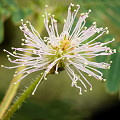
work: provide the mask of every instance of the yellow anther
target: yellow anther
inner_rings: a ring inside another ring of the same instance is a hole
[[[4,67],[2,64],[1,67]]]
[[[89,89],[92,90],[92,87]]]
[[[79,95],[82,95],[81,91],[80,93],[79,91]]]

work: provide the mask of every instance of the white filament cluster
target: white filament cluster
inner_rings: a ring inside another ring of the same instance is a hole
[[[1,67],[4,67],[9,69],[13,68],[17,68],[23,66],[23,69],[19,72],[16,71],[14,76],[18,76],[20,74],[24,74],[15,84],[31,73],[38,71],[45,70],[45,73],[44,73],[42,78],[40,79],[45,78],[43,79],[47,80],[46,75],[50,72],[53,67],[55,68],[55,73],[58,74],[61,61],[65,65],[64,68],[71,79],[72,81],[71,87],[75,86],[75,87],[79,88],[80,92],[78,93],[82,94],[82,87],[86,93],[88,88],[86,84],[90,85],[89,89],[92,90],[92,86],[85,76],[84,77],[83,72],[87,73],[90,76],[92,76],[99,80],[103,80],[105,81],[107,79],[103,79],[103,73],[96,69],[95,68],[109,69],[112,62],[110,62],[110,64],[102,62],[100,63],[92,62],[87,59],[102,55],[110,55],[116,52],[116,50],[111,50],[109,47],[105,46],[107,44],[115,40],[114,38],[110,41],[104,43],[98,42],[94,42],[95,40],[105,33],[109,34],[108,28],[97,28],[96,23],[97,22],[93,22],[93,23],[88,29],[85,25],[86,21],[86,19],[91,11],[90,9],[87,13],[81,13],[76,25],[72,31],[72,29],[74,21],[78,12],[80,8],[80,5],[76,5],[77,8],[72,13],[71,11],[71,7],[75,6],[75,5],[71,3],[69,7],[68,8],[68,13],[66,21],[64,18],[64,24],[63,31],[60,35],[58,32],[57,24],[57,20],[54,19],[55,15],[49,15],[51,14],[47,12],[46,8],[49,6],[45,5],[45,15],[42,15],[42,16],[44,20],[45,27],[48,33],[48,37],[44,37],[44,39],[43,40],[37,31],[36,31],[29,21],[26,21],[26,23],[23,23],[23,19],[21,20],[22,24],[23,25],[19,27],[24,33],[25,39],[21,39],[24,43],[20,44],[23,46],[29,46],[29,48],[13,48],[12,46],[13,53],[10,52],[6,50],[3,50],[9,54],[9,55],[7,55],[9,61],[13,63],[18,64],[16,66],[8,67],[1,65]],[[79,75],[76,74],[71,66],[71,65],[75,68]],[[40,80],[35,89],[33,92],[33,95],[36,90],[41,80]],[[14,57],[17,59],[12,60],[10,59],[10,55]],[[94,35],[94,38],[88,41],[88,37],[89,38]],[[76,84],[80,81],[81,85]],[[30,53],[28,54],[23,54],[25,53]],[[29,25],[30,29],[27,26]]]

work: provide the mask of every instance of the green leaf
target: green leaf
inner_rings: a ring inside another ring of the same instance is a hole
[[[0,3],[0,9],[3,5],[2,1],[1,0]]]
[[[4,0],[5,3],[11,7],[12,6],[16,6],[16,4],[14,0]]]
[[[109,92],[117,92],[119,88],[120,82],[120,43],[119,43],[116,48],[117,49],[117,53],[112,55],[111,57],[111,61],[113,61],[112,66],[111,64],[111,69],[109,71],[106,86],[107,84],[107,88]]]
[[[13,22],[18,22],[25,17],[25,15],[22,9],[18,8],[17,10],[13,12],[12,18]]]
[[[29,8],[25,8],[24,11],[25,16],[27,16],[31,14],[32,14],[32,10]]]
[[[2,43],[3,39],[4,28],[3,25],[2,19],[1,19],[0,20],[0,43]],[[0,17],[1,18],[1,16]]]
[[[101,63],[102,62],[109,63],[109,56],[97,56],[95,59],[96,62]],[[108,71],[110,70],[104,69],[99,68],[97,69],[103,73],[103,78],[106,79],[107,77]]]
[[[12,17],[13,22],[20,22],[20,20],[24,18],[33,12],[31,10],[30,8],[23,8],[25,9],[17,8],[19,9],[15,9],[17,10],[13,12]]]

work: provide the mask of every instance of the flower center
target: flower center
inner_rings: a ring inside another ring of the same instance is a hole
[[[61,42],[61,50],[64,51],[68,49],[71,45],[71,41],[68,39],[64,40]]]
[[[61,39],[59,46],[52,46],[51,44],[51,46],[53,50],[52,52],[54,52],[52,53],[56,55],[49,55],[46,57],[49,57],[49,59],[53,60],[51,61],[56,61],[54,60],[61,58],[52,68],[50,71],[50,73],[54,74],[56,69],[56,64],[58,64],[58,72],[63,71],[65,66],[64,62],[68,60],[67,59],[66,57],[60,58],[66,54],[73,54],[71,53],[67,53],[74,49],[72,46],[72,44],[70,40],[69,41],[69,37],[67,38],[66,39],[66,35],[62,41]]]

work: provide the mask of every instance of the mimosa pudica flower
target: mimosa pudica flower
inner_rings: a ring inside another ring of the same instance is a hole
[[[18,65],[11,67],[1,66],[9,69],[16,68],[23,66],[26,66],[19,72],[16,71],[14,76],[18,76],[20,74],[24,74],[15,84],[30,74],[37,71],[45,70],[45,71],[42,78],[40,79],[47,79],[47,74],[57,74],[61,71],[65,70],[69,76],[72,81],[71,87],[72,86],[73,87],[74,86],[79,89],[79,94],[82,94],[82,91],[86,92],[88,88],[92,91],[92,86],[85,76],[84,77],[83,73],[87,73],[90,77],[91,76],[95,77],[97,80],[101,80],[105,81],[107,79],[103,79],[103,73],[96,69],[97,68],[106,69],[110,69],[110,65],[112,61],[108,64],[103,62],[99,63],[90,61],[90,58],[92,58],[103,55],[110,55],[116,52],[115,48],[114,50],[113,50],[106,46],[109,42],[110,43],[115,40],[114,38],[110,41],[104,43],[100,42],[95,42],[97,38],[99,38],[104,33],[108,34],[109,32],[107,27],[105,28],[100,27],[100,28],[97,27],[95,21],[88,29],[85,25],[86,21],[86,19],[91,11],[90,9],[87,13],[81,13],[75,27],[73,28],[74,21],[79,10],[80,6],[81,5],[76,5],[77,9],[72,12],[71,13],[71,8],[75,5],[71,3],[69,7],[68,8],[68,13],[67,18],[68,19],[64,20],[64,25],[63,30],[61,34],[58,33],[57,22],[53,14],[51,16],[49,12],[48,14],[46,9],[48,6],[46,5],[45,11],[45,15],[42,15],[42,16],[44,20],[45,27],[48,33],[48,36],[43,39],[41,37],[37,31],[34,28],[29,21],[23,22],[23,18],[21,21],[22,21],[22,26],[20,26],[21,31],[25,32],[24,33],[25,39],[21,39],[24,43],[20,44],[23,46],[30,46],[34,48],[11,48],[15,51],[12,53],[4,49],[4,51],[8,53],[9,55],[7,55],[8,59],[11,63],[14,63]],[[41,80],[40,80],[32,94],[35,92]],[[15,60],[11,60],[10,55],[14,57],[16,58]],[[25,53],[29,53],[32,55],[23,54]],[[91,36],[93,36],[92,38],[91,40]]]

